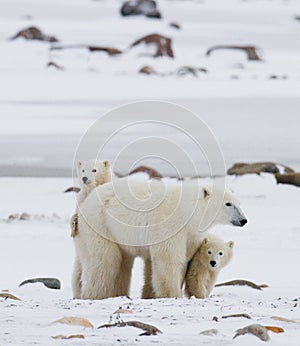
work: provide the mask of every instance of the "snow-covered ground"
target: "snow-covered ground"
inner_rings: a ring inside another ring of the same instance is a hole
[[[238,193],[249,222],[245,228],[222,227],[214,230],[222,238],[235,241],[233,261],[221,273],[218,281],[240,278],[270,285],[261,291],[243,287],[216,287],[210,299],[163,299],[143,301],[139,299],[142,282],[142,262],[137,260],[133,273],[131,299],[123,297],[92,302],[72,300],[70,281],[74,254],[68,221],[75,208],[74,194],[63,194],[63,190],[72,185],[71,166],[79,139],[94,120],[113,107],[135,100],[152,99],[168,100],[187,107],[199,115],[211,128],[222,148],[227,166],[239,161],[273,160],[300,170],[299,150],[300,102],[300,22],[294,18],[300,15],[300,0],[159,0],[158,5],[163,15],[163,20],[153,20],[142,17],[122,18],[119,14],[120,0],[42,0],[0,0],[0,7],[0,187],[0,259],[1,263],[0,290],[8,289],[23,301],[0,299],[0,345],[64,344],[81,345],[145,344],[176,345],[251,345],[262,343],[253,336],[246,335],[232,340],[235,330],[251,323],[280,326],[286,331],[282,335],[269,332],[271,345],[299,345],[299,324],[300,278],[297,271],[299,261],[300,221],[299,211],[300,189],[292,186],[276,185],[273,176],[227,177],[228,184]],[[90,44],[109,46],[126,50],[122,56],[110,57],[103,53],[90,53],[82,49],[50,51],[50,43],[7,39],[28,26],[37,26],[47,34],[57,36],[63,44]],[[136,320],[155,325],[164,333],[154,336],[139,336],[140,330],[130,327],[106,329],[85,329],[81,327],[52,324],[54,320],[67,316],[85,317],[95,326],[119,319],[114,313],[120,306],[133,312],[120,316],[123,321]],[[149,52],[148,47],[126,49],[136,39],[153,32],[172,37],[175,57],[155,59],[144,54]],[[258,45],[263,61],[247,61],[244,54],[236,51],[216,51],[209,57],[204,56],[207,49],[218,44]],[[174,71],[181,66],[202,67],[209,72],[198,76],[147,76],[137,72],[146,64],[162,74]],[[50,290],[39,284],[17,287],[22,280],[41,276],[52,276],[61,279],[62,289],[58,291]],[[51,336],[59,335],[84,334],[85,340],[53,340]],[[247,312],[253,320],[238,318],[220,319],[222,315]],[[30,214],[29,220],[7,220],[10,214]],[[45,67],[50,60],[64,67],[63,71]],[[201,335],[202,330],[218,328],[217,336]],[[293,319],[296,323],[273,320],[272,315]],[[168,26],[171,20],[181,24],[181,31]],[[138,157],[144,154],[136,148],[134,154]],[[128,134],[119,141],[132,140]],[[214,316],[219,317],[219,322],[212,321]]]
[[[259,284],[266,284],[270,286],[260,291],[245,287],[220,287],[214,289],[211,298],[203,300],[193,299],[169,299],[143,300],[139,299],[142,282],[142,263],[137,261],[134,270],[130,299],[124,297],[107,299],[102,301],[87,301],[73,300],[70,283],[73,255],[73,245],[70,237],[69,218],[74,208],[74,195],[62,193],[64,189],[73,183],[70,179],[0,178],[0,186],[3,202],[1,206],[1,228],[0,259],[2,266],[0,281],[0,289],[8,289],[23,301],[17,301],[0,299],[0,345],[38,344],[45,345],[57,343],[102,345],[110,345],[118,343],[126,345],[143,343],[148,344],[196,345],[200,344],[215,345],[252,345],[262,343],[253,336],[246,335],[232,340],[235,330],[252,323],[282,327],[286,331],[281,334],[270,333],[270,345],[298,345],[300,336],[299,327],[300,322],[299,303],[300,278],[296,269],[299,261],[300,219],[298,211],[300,200],[299,188],[291,186],[277,185],[272,175],[262,176],[246,176],[239,178],[227,177],[227,185],[236,191],[241,201],[243,210],[249,219],[249,224],[242,229],[231,227],[219,227],[212,231],[227,240],[234,240],[235,244],[233,261],[220,273],[219,282],[238,278],[251,280]],[[50,323],[65,316],[76,316],[88,319],[95,327],[109,322],[111,317],[113,322],[118,318],[114,312],[120,307],[131,310],[132,314],[120,315],[123,321],[136,320],[151,324],[160,329],[163,333],[156,336],[139,336],[140,330],[131,327],[104,329],[99,330],[73,326],[52,324]],[[17,288],[18,284],[25,279],[39,276],[60,278],[63,288],[59,291],[50,290],[39,284],[30,284]],[[52,341],[51,336],[61,335],[83,334],[86,340]],[[7,222],[8,215],[24,212],[30,215],[29,220],[15,220]],[[237,318],[221,319],[220,316],[247,312],[253,319]],[[200,335],[201,331],[214,328],[218,330],[217,336]],[[273,315],[295,320],[295,323],[273,320]],[[218,323],[212,320],[215,315],[220,318]]]

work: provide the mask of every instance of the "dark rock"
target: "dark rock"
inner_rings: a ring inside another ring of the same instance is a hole
[[[300,173],[290,173],[284,174],[276,173],[275,176],[277,183],[294,185],[300,187]]]
[[[24,212],[20,215],[19,219],[22,220],[29,220],[30,219],[30,215],[28,213]]]
[[[207,74],[207,70],[204,68],[199,68],[188,66],[182,66],[177,69],[174,74],[175,74],[181,77],[182,76],[191,75],[195,77],[198,77],[198,72]]]
[[[181,25],[179,23],[175,22],[170,22],[169,26],[178,30],[180,30],[181,29]]]
[[[148,66],[143,66],[139,71],[139,73],[150,75],[154,75],[152,74],[156,75],[158,74],[152,67],[147,65]]]
[[[142,172],[146,173],[152,178],[161,179],[162,177],[162,176],[159,172],[152,168],[145,166],[140,166],[130,172],[129,175],[136,174],[134,173]]]
[[[123,4],[120,11],[122,16],[143,15],[150,18],[155,18],[159,19],[162,17],[160,12],[158,11],[156,1],[152,0],[131,0],[123,3]]]
[[[54,289],[61,289],[61,285],[60,280],[59,280],[55,278],[36,278],[32,279],[29,279],[24,281],[19,284],[19,287],[23,286],[23,285],[31,283],[43,283],[47,288]]]
[[[138,45],[142,43],[145,43],[146,45],[150,44],[154,44],[156,47],[156,51],[153,57],[160,57],[167,56],[172,58],[174,57],[174,53],[172,49],[172,40],[169,38],[165,36],[158,34],[151,34],[143,37],[137,40],[130,45],[130,47],[133,47]]]
[[[77,193],[81,190],[80,189],[79,187],[71,187],[67,188],[64,192],[64,193],[73,192]]]
[[[53,36],[45,35],[39,28],[32,26],[20,31],[15,35],[11,38],[11,40],[18,39],[16,38],[22,37],[27,40],[37,40],[51,42],[58,42],[58,40],[57,38]]]
[[[79,49],[84,48],[82,49],[87,49],[91,52],[104,52],[111,56],[122,54],[122,51],[118,49],[110,47],[96,46],[91,46],[83,44],[78,44],[74,45],[56,45],[51,47],[50,50],[54,50],[73,49]]]
[[[271,162],[259,162],[257,163],[237,163],[233,165],[229,170],[228,168],[227,174],[232,175],[256,174],[265,173],[270,173],[275,174],[280,173],[279,167],[282,167],[286,173],[290,173],[294,172],[292,169],[286,166],[279,164]]]
[[[64,67],[63,67],[52,61],[50,61],[50,63],[49,61],[47,65],[48,69],[50,67],[54,67],[56,69],[60,70],[64,70]]]
[[[209,56],[213,51],[217,50],[232,49],[236,50],[240,50],[244,51],[247,55],[247,59],[253,61],[261,61],[261,59],[259,56],[258,52],[258,48],[254,46],[241,46],[223,45],[216,45],[218,46],[214,46],[207,50],[206,55]]]

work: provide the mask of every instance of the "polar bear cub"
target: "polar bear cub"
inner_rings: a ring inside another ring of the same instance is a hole
[[[113,174],[111,168],[110,162],[107,160],[103,161],[91,160],[86,161],[77,161],[77,174],[79,181],[80,187],[80,191],[77,197],[77,206],[75,214],[71,217],[71,237],[75,238],[74,240],[76,249],[78,245],[77,243],[78,225],[78,212],[80,208],[80,205],[84,202],[86,198],[93,189],[98,186],[111,181]],[[81,294],[82,266],[76,250],[76,252],[72,278],[72,286],[73,294],[74,298],[80,298]]]
[[[197,298],[208,298],[217,279],[220,270],[226,266],[232,258],[234,242],[233,241],[225,242],[221,239],[212,235],[208,235],[203,241],[195,254],[189,263],[188,266],[185,279],[185,292],[189,297],[194,296]]]
[[[71,221],[71,227],[72,231],[71,236],[75,237],[78,231],[77,227],[78,221],[78,209],[80,205],[86,198],[91,191],[96,187],[112,180],[112,172],[110,162],[107,160],[103,161],[91,160],[86,161],[77,161],[77,174],[79,181],[80,187],[80,191],[77,197],[77,208],[76,213],[72,216]]]

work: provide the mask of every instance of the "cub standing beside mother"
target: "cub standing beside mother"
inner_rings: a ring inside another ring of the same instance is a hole
[[[142,257],[146,264],[146,291],[156,297],[182,297],[182,284],[188,263],[196,252],[208,233],[199,227],[206,223],[208,218],[214,216],[212,224],[230,224],[241,227],[246,224],[247,220],[239,206],[239,202],[229,190],[218,191],[210,186],[199,186],[197,182],[190,183],[166,184],[160,181],[121,178],[99,186],[92,190],[80,205],[78,211],[78,233],[75,238],[77,258],[79,258],[81,270],[80,299],[101,299],[121,295],[129,295],[129,290],[133,261],[135,257]],[[213,198],[213,193],[217,193],[224,197],[220,204],[220,210],[211,210],[210,202]],[[142,294],[145,299],[147,294]]]

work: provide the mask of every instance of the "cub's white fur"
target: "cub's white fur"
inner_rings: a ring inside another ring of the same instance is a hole
[[[80,186],[80,191],[77,196],[77,206],[75,214],[71,217],[71,227],[72,231],[70,236],[74,238],[75,250],[77,247],[77,241],[76,237],[78,233],[78,210],[83,201],[85,200],[88,195],[95,187],[111,181],[112,177],[112,172],[110,162],[106,160],[104,161],[91,160],[87,161],[77,161],[77,174]],[[80,298],[81,294],[81,280],[82,272],[80,259],[79,259],[77,254],[76,254],[74,263],[72,280],[72,284],[73,294],[74,298]]]
[[[225,242],[221,239],[212,235],[208,235],[203,241],[200,247],[189,263],[185,279],[186,286],[185,287],[185,292],[189,297],[194,296],[197,298],[208,298],[217,279],[217,277],[221,269],[225,267],[232,258],[234,242],[233,241]]]

